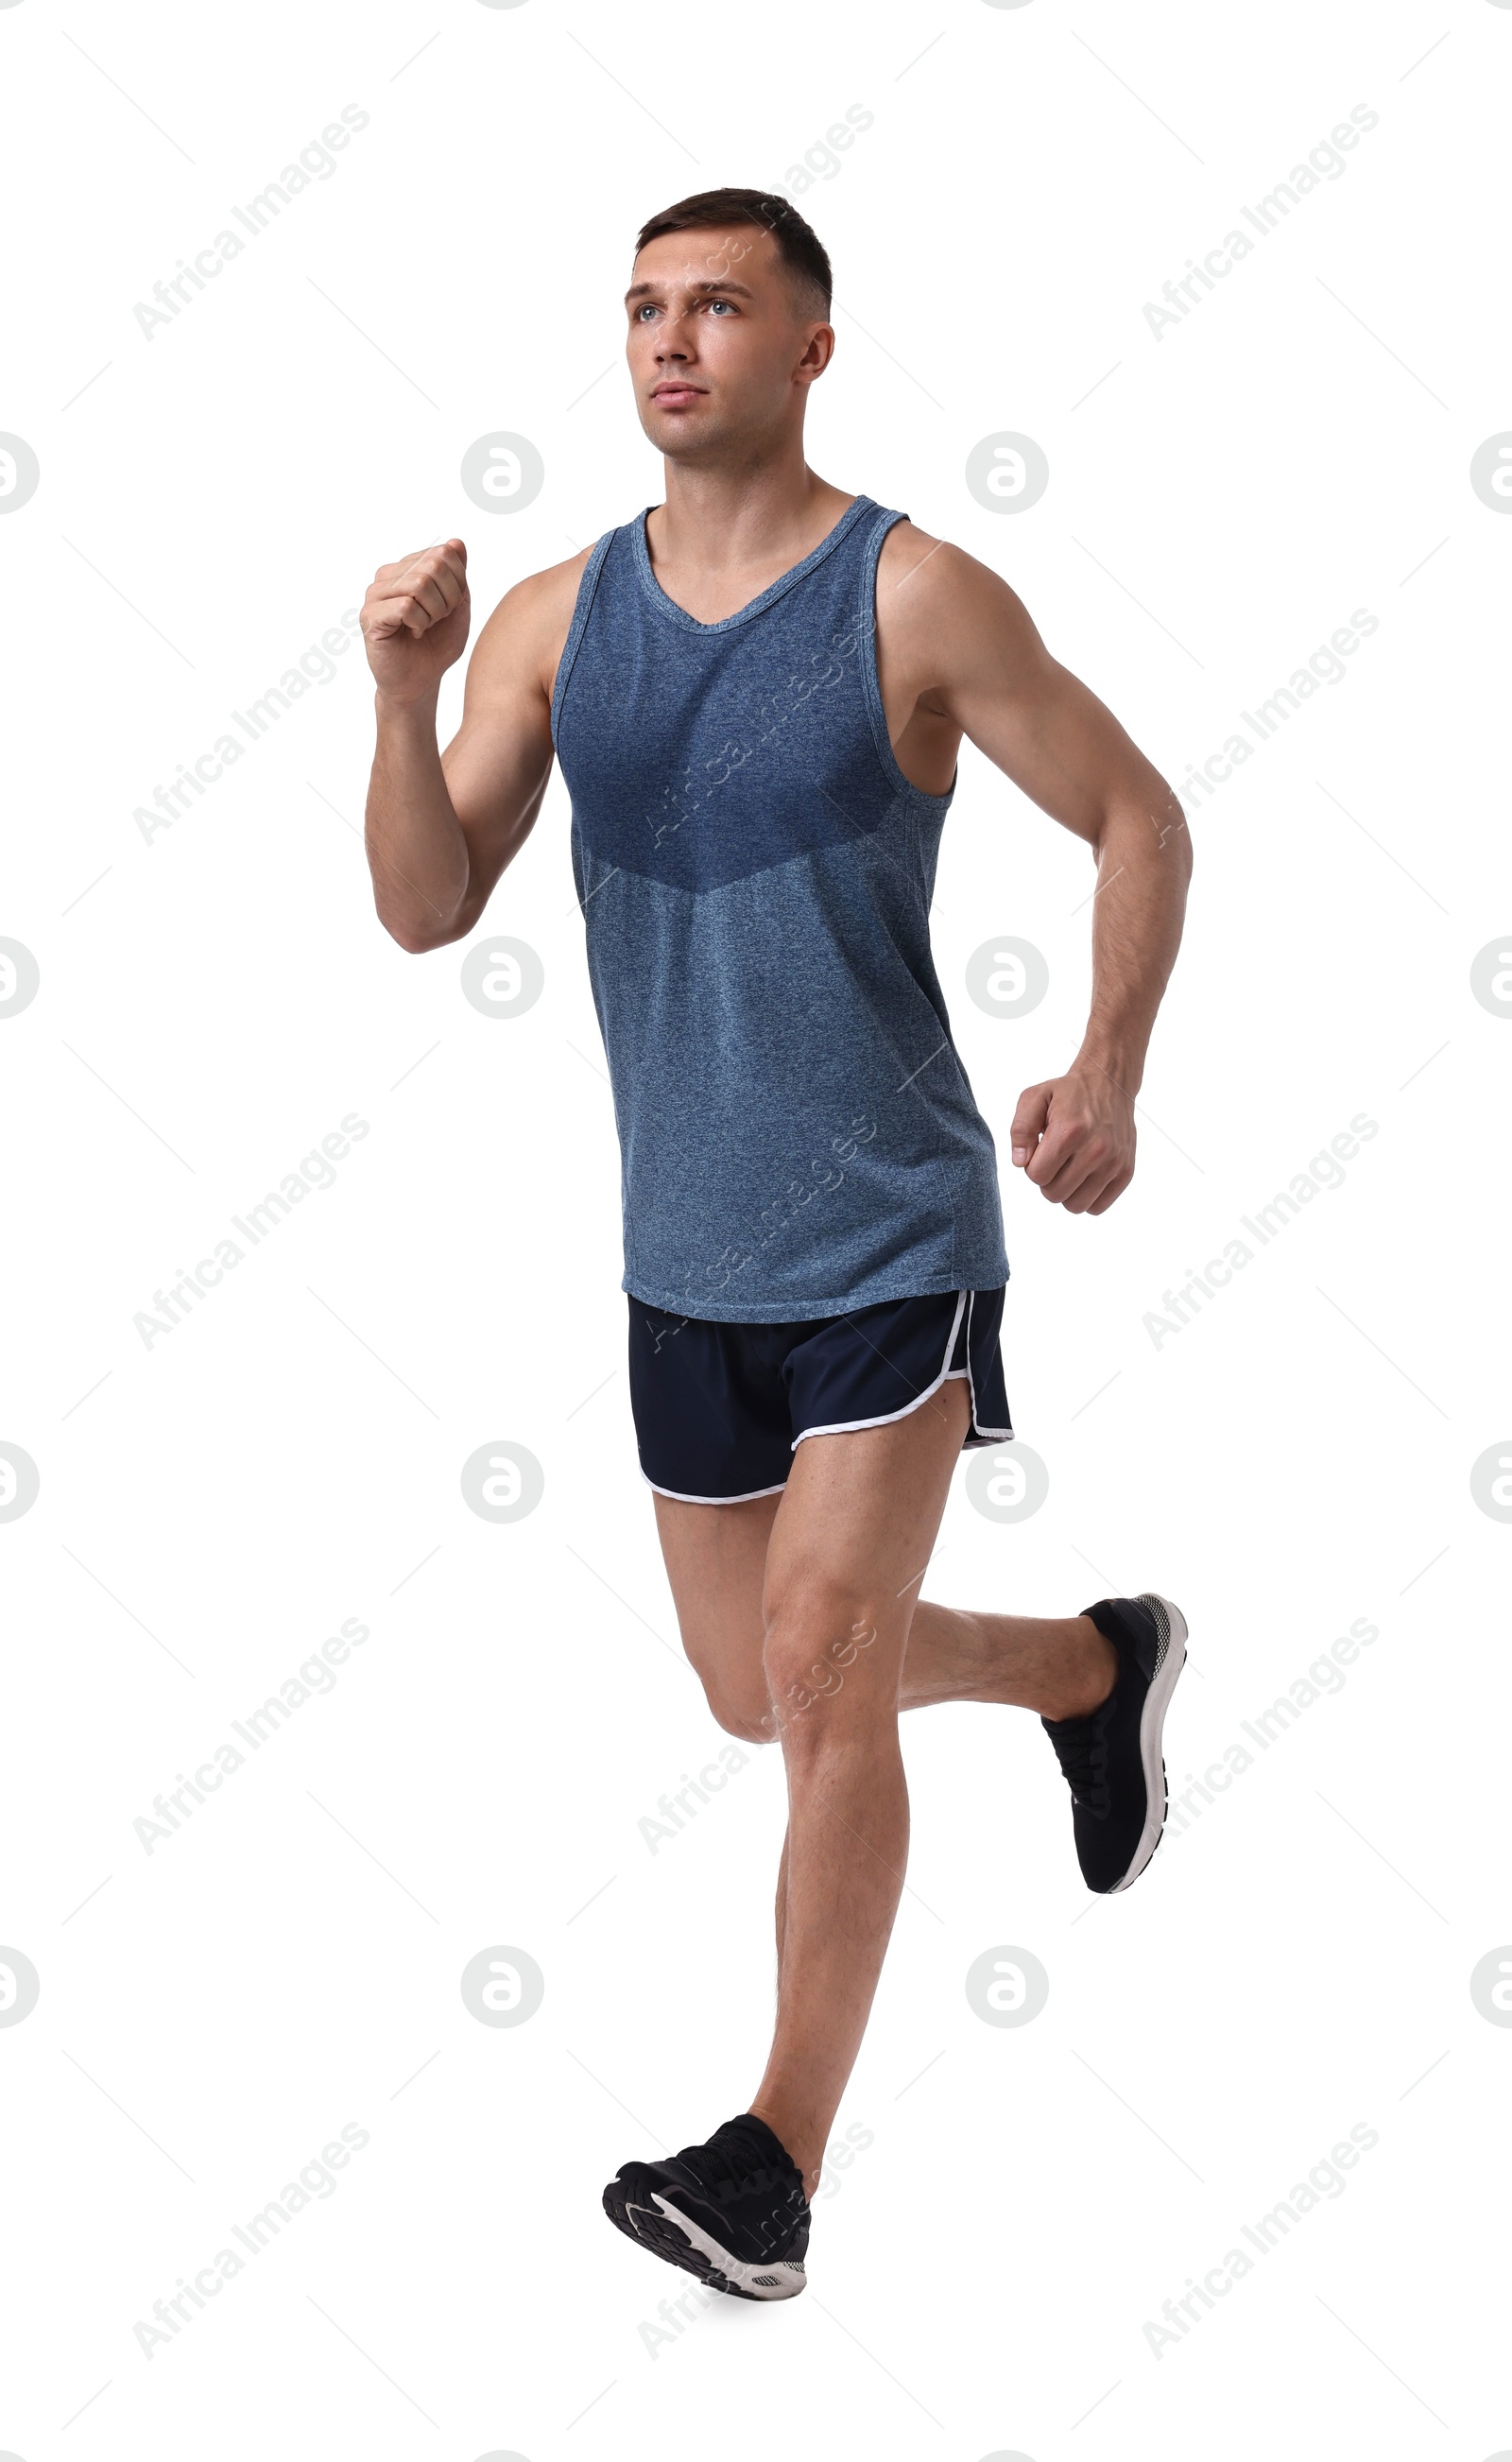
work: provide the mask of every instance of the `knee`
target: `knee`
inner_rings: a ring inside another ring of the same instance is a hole
[[[745,1743],[761,1743],[772,1740],[779,1730],[770,1701],[764,1690],[759,1696],[754,1689],[727,1689],[705,1677],[703,1681],[708,1707],[717,1723],[729,1735]]]
[[[896,1708],[896,1700],[881,1704],[876,1674],[878,1625],[862,1601],[852,1595],[810,1595],[774,1605],[768,1615],[763,1662],[772,1707],[786,1742],[800,1743],[832,1733],[837,1721]]]

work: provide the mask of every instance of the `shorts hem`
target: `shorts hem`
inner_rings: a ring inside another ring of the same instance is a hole
[[[647,1485],[657,1493],[675,1501],[695,1502],[704,1504],[718,1504],[747,1501],[783,1492],[787,1484],[786,1480],[755,1490],[739,1492],[728,1496],[701,1496],[672,1490],[650,1479],[642,1468],[640,1475]]]

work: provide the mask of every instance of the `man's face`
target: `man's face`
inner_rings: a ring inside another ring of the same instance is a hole
[[[650,443],[671,458],[687,457],[764,436],[801,414],[808,386],[828,363],[833,345],[832,330],[820,313],[808,313],[770,232],[738,225],[662,235],[638,252],[627,299],[627,356],[641,422]]]

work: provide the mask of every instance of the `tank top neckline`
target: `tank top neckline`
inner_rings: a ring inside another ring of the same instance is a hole
[[[704,636],[719,636],[755,617],[810,574],[847,537],[864,512],[881,509],[873,499],[859,492],[830,530],[807,556],[783,573],[746,604],[724,617],[708,623],[695,617],[669,596],[655,575],[646,537],[646,519],[653,507],[648,507],[629,524],[637,569],[646,599],[660,615],[686,631]]]

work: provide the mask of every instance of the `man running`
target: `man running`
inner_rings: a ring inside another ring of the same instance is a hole
[[[767,2065],[747,2108],[669,2160],[628,2162],[603,2193],[606,2212],[637,2244],[734,2296],[777,2300],[803,2289],[811,2194],[866,2023],[901,1890],[909,1825],[897,1711],[950,1699],[1015,1704],[1039,1713],[1070,1785],[1075,1847],[1091,1890],[1123,1890],[1149,1863],[1165,1819],[1162,1720],[1185,1653],[1181,1614],[1155,1592],[1051,1619],[942,1608],[918,1595],[961,1452],[1011,1438],[999,1336],[1006,1272],[994,1142],[955,1049],[927,932],[936,862],[962,735],[1095,854],[1091,1020],[1067,1072],[1022,1093],[1010,1127],[1013,1164],[1070,1214],[1103,1214],[1133,1177],[1135,1103],[1153,1023],[1178,945],[1192,854],[1179,802],[1102,702],[1049,655],[1020,599],[993,572],[889,509],[817,478],[804,460],[805,403],[834,351],[827,252],[784,198],[731,188],[685,200],[645,224],[627,293],[627,357],[642,429],[664,459],[665,501],[507,594],[479,635],[456,738],[438,749],[437,691],[469,632],[465,546],[459,537],[379,569],[361,612],[378,713],[366,835],[378,918],[404,949],[427,952],[469,935],[535,821],[555,756],[572,795],[572,859],[620,1136],[631,1405],[683,1642],[718,1721],[742,1739],[781,1739],[789,1818],[777,1883],[777,2022]]]

